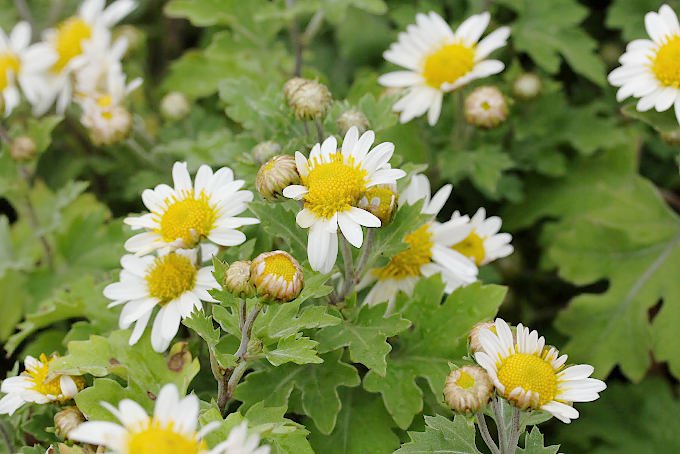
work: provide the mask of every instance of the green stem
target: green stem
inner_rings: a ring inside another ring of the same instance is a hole
[[[488,429],[485,419],[484,412],[480,411],[476,413],[476,419],[482,438],[490,450],[492,454],[500,454],[500,450],[494,441]]]
[[[354,287],[354,267],[351,246],[345,237],[341,233],[340,238],[341,251],[344,264],[344,278],[342,287],[338,292],[332,295],[330,300],[331,304],[336,304],[344,300]]]
[[[498,435],[498,442],[501,454],[506,454],[507,439],[507,435],[505,430],[505,426],[503,413],[500,401],[500,398],[492,399],[492,407],[493,409],[495,422],[497,427]]]

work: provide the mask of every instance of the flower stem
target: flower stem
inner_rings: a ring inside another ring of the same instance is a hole
[[[324,130],[323,125],[320,119],[316,118],[318,119],[315,119],[315,124],[317,132],[317,136],[319,143],[323,142],[324,138]]]
[[[358,262],[354,278],[354,283],[355,285],[359,284],[360,279],[365,271],[368,264],[370,253],[372,249],[375,237],[376,229],[374,228],[368,228],[362,249],[361,255]]]
[[[509,434],[507,442],[508,442],[506,452],[512,454],[516,452],[519,439],[520,435],[520,411],[517,407],[513,407],[513,411],[511,423],[511,433]]]
[[[494,441],[488,429],[485,419],[484,412],[480,411],[476,413],[476,420],[482,437],[484,441],[490,450],[492,454],[500,454],[500,450]]]
[[[19,172],[26,184],[26,190],[23,195],[26,206],[30,224],[35,232],[39,232],[38,234],[39,240],[43,248],[47,264],[50,268],[54,268],[54,252],[52,247],[41,227],[40,222],[30,196],[31,183],[32,177],[29,170],[24,167],[20,167]]]
[[[336,304],[339,302],[344,300],[354,287],[354,267],[351,246],[345,237],[341,233],[340,238],[341,249],[344,265],[344,277],[343,284],[340,290],[332,295],[330,300],[331,304]]]
[[[497,427],[498,435],[498,443],[500,450],[501,454],[507,454],[507,435],[505,429],[504,417],[501,405],[500,398],[498,397],[493,399],[492,400],[492,407],[493,409],[495,422]]]

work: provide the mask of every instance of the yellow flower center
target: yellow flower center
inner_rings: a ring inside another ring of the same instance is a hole
[[[186,257],[175,253],[172,253],[156,258],[153,267],[146,276],[146,280],[150,296],[159,299],[159,304],[163,305],[178,297],[187,291],[193,289],[197,272],[195,265]]]
[[[304,197],[305,206],[318,216],[329,220],[336,213],[348,210],[355,205],[366,189],[366,180],[367,172],[354,162],[353,156],[345,159],[340,151],[332,154],[330,162],[315,162],[314,166],[303,180],[303,184],[308,187],[308,192]]]
[[[468,389],[474,386],[475,382],[474,378],[471,375],[464,371],[460,371],[460,374],[455,384],[464,389]]]
[[[159,421],[151,420],[147,427],[140,431],[130,434],[127,442],[128,448],[127,452],[137,454],[163,454],[167,453],[182,454],[196,454],[207,451],[206,443],[197,439],[195,434],[189,435],[174,431],[172,422],[163,427]]]
[[[432,239],[432,234],[429,229],[429,224],[425,224],[414,231],[408,234],[404,238],[404,242],[408,244],[408,248],[392,257],[386,266],[372,271],[379,280],[392,279],[403,279],[407,277],[420,276],[420,270],[421,266],[431,262],[433,242]]]
[[[502,360],[502,362],[498,370],[498,379],[505,387],[505,398],[516,388],[519,387],[527,391],[532,391],[538,394],[539,398],[537,408],[553,400],[557,392],[557,381],[556,372],[550,363],[538,356],[524,353],[516,353]]]
[[[452,83],[469,72],[474,68],[474,64],[475,52],[474,47],[469,47],[462,44],[448,44],[426,57],[423,66],[423,76],[427,84],[435,88],[440,88],[443,83]]]
[[[295,264],[284,254],[275,254],[264,258],[265,266],[262,275],[263,277],[269,275],[269,276],[282,277],[287,282],[292,282],[297,270]]]
[[[28,369],[22,373],[29,376],[35,384],[31,389],[32,389],[44,395],[50,395],[57,396],[61,394],[60,379],[57,377],[47,382],[45,381],[49,373],[49,364],[55,359],[51,357],[49,359],[45,354],[41,354],[39,358],[41,365],[33,369]]]
[[[676,88],[680,88],[680,36],[675,35],[659,48],[656,54],[652,59],[652,69],[657,79],[662,85]]]
[[[16,75],[19,71],[21,66],[19,58],[15,54],[8,52],[0,54],[0,91],[5,89],[9,84],[12,77]]]
[[[55,73],[60,73],[73,58],[81,54],[83,42],[92,37],[92,30],[89,24],[79,17],[71,17],[57,26],[54,47],[57,54],[58,58],[51,70]]]
[[[369,188],[363,196],[367,201],[366,205],[361,205],[361,208],[365,209],[373,214],[377,217],[384,223],[389,221],[395,208],[396,194],[392,189],[386,186],[374,186]]]
[[[213,228],[218,215],[217,211],[210,203],[208,196],[202,191],[198,199],[194,198],[193,191],[187,191],[183,198],[179,199],[170,199],[165,202],[167,206],[166,210],[161,216],[159,221],[160,227],[154,231],[161,235],[164,242],[172,242],[178,239],[182,239],[187,247],[195,245],[203,237],[207,236]]]
[[[485,258],[484,240],[473,230],[464,240],[452,246],[452,248],[467,257],[473,259],[478,266],[482,264]]]

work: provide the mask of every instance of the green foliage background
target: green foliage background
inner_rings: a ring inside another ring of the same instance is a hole
[[[60,370],[96,376],[75,401],[88,417],[111,418],[98,403],[130,397],[152,408],[146,393],[169,381],[196,392],[205,402],[202,423],[221,418],[209,403],[216,388],[208,367],[208,349],[228,368],[238,341],[238,319],[231,296],[222,293],[211,314],[184,321],[195,334],[164,357],[153,352],[146,337],[130,350],[101,289],[116,278],[124,241],[131,233],[120,222],[127,213],[142,211],[141,190],[169,180],[172,161],[186,160],[193,172],[202,163],[231,166],[252,191],[258,165],[249,152],[259,141],[274,140],[288,153],[307,149],[315,142],[284,104],[282,88],[294,64],[288,28],[294,19],[303,29],[313,16],[321,14],[321,25],[305,49],[303,75],[327,83],[335,100],[323,128],[339,136],[336,118],[351,106],[364,112],[379,141],[392,141],[404,168],[425,164],[434,188],[453,182],[454,195],[441,214],[446,218],[455,210],[472,213],[479,205],[504,218],[504,230],[513,233],[515,254],[481,270],[482,284],[467,286],[442,301],[443,285],[435,278],[422,281],[411,298],[399,297],[396,314],[384,319],[380,308],[356,307],[351,300],[342,311],[315,303],[330,292],[328,276],[310,275],[303,293],[294,303],[273,308],[255,324],[254,334],[262,343],[262,358],[237,389],[232,412],[213,438],[247,418],[277,453],[344,453],[421,452],[455,444],[463,452],[477,452],[467,419],[451,414],[440,397],[449,362],[460,362],[466,351],[465,336],[472,325],[495,315],[536,328],[576,362],[590,363],[609,386],[599,402],[577,405],[583,416],[569,426],[554,421],[528,432],[522,453],[562,452],[671,452],[680,447],[677,392],[680,375],[680,241],[678,147],[661,137],[680,133],[672,113],[639,115],[632,107],[619,105],[605,79],[628,41],[644,36],[643,14],[660,6],[659,1],[498,0],[298,0],[289,9],[283,0],[144,0],[127,21],[137,38],[125,62],[128,75],[144,77],[144,87],[131,95],[135,132],[132,139],[106,148],[93,147],[73,113],[36,120],[21,114],[7,124],[11,138],[23,134],[35,139],[41,155],[33,162],[19,164],[10,159],[5,143],[0,154],[0,335],[6,357],[0,364],[1,373],[16,371],[24,355],[58,351]],[[438,11],[453,25],[486,8],[492,13],[492,28],[507,24],[513,29],[508,46],[498,53],[507,70],[446,97],[440,121],[431,129],[422,118],[401,126],[390,109],[395,99],[376,83],[377,77],[392,68],[380,55],[419,12]],[[250,209],[263,223],[245,230],[250,241],[221,255],[228,262],[282,245],[300,260],[305,259],[306,233],[294,225],[295,205],[273,205],[258,201]],[[499,128],[483,132],[465,124],[456,107],[466,92],[481,84],[496,84],[511,100],[510,118]],[[54,409],[39,407],[0,419],[5,438],[16,447],[57,440],[50,430]],[[165,120],[159,114],[159,100],[169,91],[181,91],[192,101],[191,113],[180,121]],[[399,251],[403,230],[419,220],[418,210],[405,208],[383,236],[384,256]],[[513,82],[526,70],[539,75],[544,88],[534,100],[521,100],[513,94]],[[29,0],[37,25],[47,25],[52,4],[48,0]],[[0,1],[0,24],[7,31],[19,18],[12,1]],[[76,1],[62,0],[64,17],[78,6]]]

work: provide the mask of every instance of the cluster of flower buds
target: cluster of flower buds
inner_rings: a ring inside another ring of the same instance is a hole
[[[260,254],[252,261],[237,261],[231,264],[225,273],[224,285],[226,290],[241,298],[249,298],[257,295],[266,303],[282,303],[291,301],[298,297],[304,286],[304,280],[302,268],[295,258],[286,252],[278,250]]]
[[[294,77],[286,82],[283,89],[286,101],[291,108],[295,116],[300,120],[314,120],[321,119],[326,115],[331,104],[332,98],[329,89],[323,84],[314,80],[310,80],[298,77]]]

